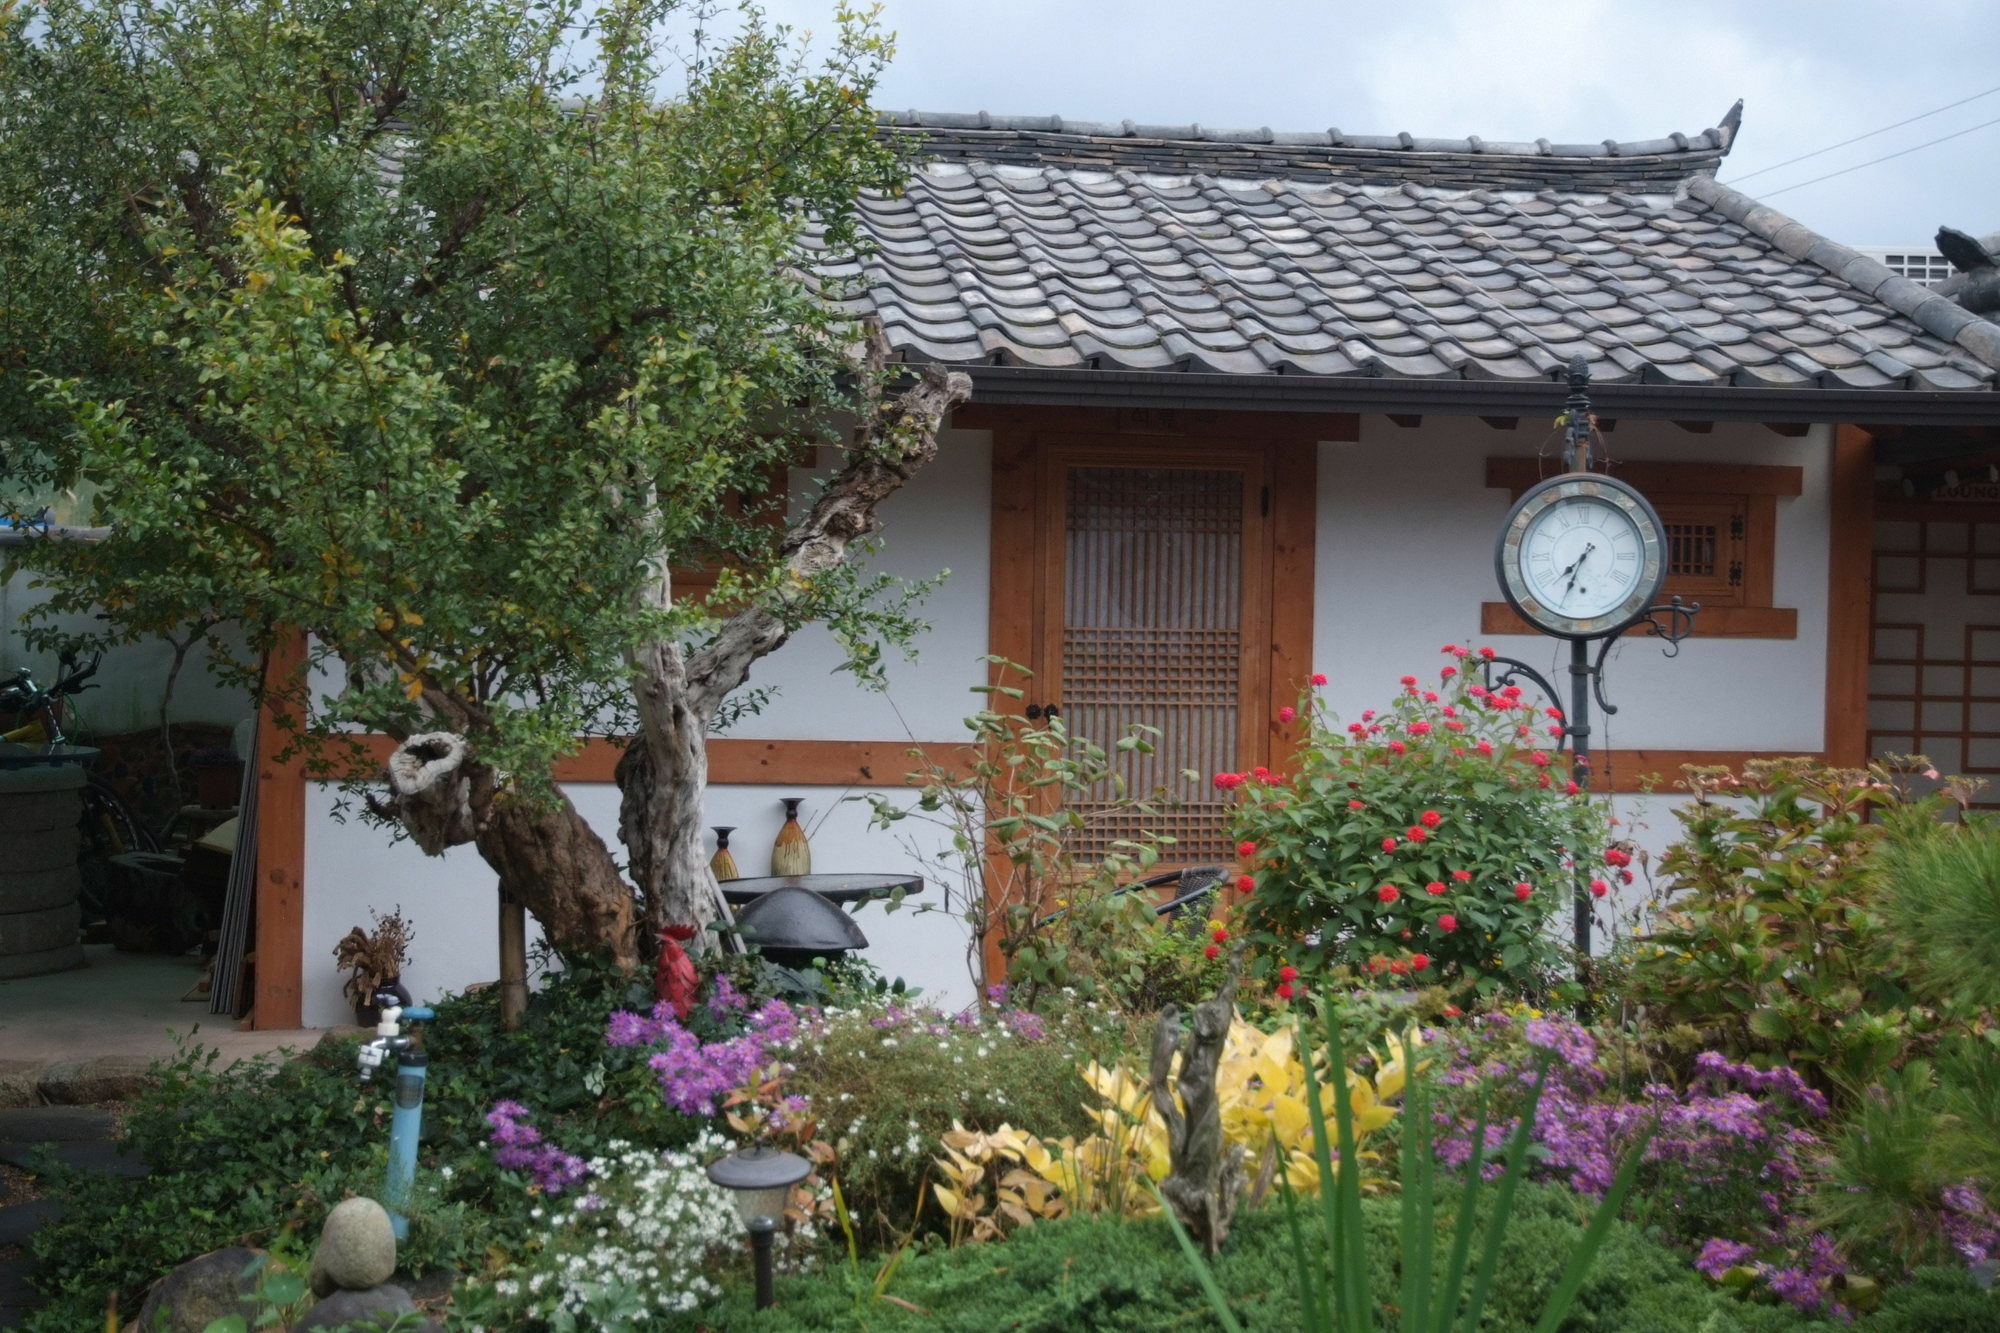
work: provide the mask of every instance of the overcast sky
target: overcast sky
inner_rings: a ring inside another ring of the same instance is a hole
[[[885,0],[884,22],[899,34],[899,53],[875,100],[887,107],[1246,127],[1568,141],[1648,138],[1712,127],[1738,96],[1746,101],[1742,134],[1719,176],[1725,181],[2000,85],[2000,0],[1298,0]],[[1743,183],[1742,188],[1836,239],[1860,246],[1927,242],[1941,222],[1981,235],[2000,231],[2000,123],[1898,159],[1780,194],[1781,188],[2000,117],[1999,93]],[[823,29],[832,0],[769,0],[773,19]]]

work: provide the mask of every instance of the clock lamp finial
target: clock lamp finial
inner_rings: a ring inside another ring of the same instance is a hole
[[[1582,353],[1577,353],[1569,363],[1565,374],[1570,391],[1566,401],[1563,419],[1565,429],[1564,444],[1564,471],[1571,472],[1591,470],[1591,438],[1593,433],[1589,367]]]

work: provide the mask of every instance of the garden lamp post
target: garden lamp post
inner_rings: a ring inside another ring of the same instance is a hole
[[[1548,678],[1525,661],[1500,655],[1483,661],[1485,688],[1504,688],[1517,678],[1530,682],[1554,704],[1564,706],[1559,744],[1571,750],[1574,781],[1583,792],[1591,788],[1591,704],[1606,718],[1618,710],[1604,695],[1604,665],[1611,648],[1636,626],[1665,642],[1667,656],[1675,656],[1701,606],[1676,596],[1659,603],[1670,557],[1668,533],[1657,512],[1632,485],[1606,474],[1591,407],[1589,367],[1581,353],[1567,367],[1569,392],[1564,412],[1563,472],[1539,482],[1518,498],[1496,542],[1495,565],[1501,589],[1511,607],[1539,633],[1569,642],[1568,699]],[[1587,967],[1591,944],[1591,903],[1586,865],[1578,854],[1573,892],[1574,940],[1580,968]]]
[[[775,1305],[773,1250],[774,1236],[793,1187],[806,1178],[812,1168],[807,1160],[789,1152],[758,1145],[721,1158],[706,1169],[709,1179],[716,1185],[730,1191],[735,1208],[748,1230],[753,1254],[756,1288],[755,1307],[763,1310]]]

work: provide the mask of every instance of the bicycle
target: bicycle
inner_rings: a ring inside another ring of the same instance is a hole
[[[86,683],[98,670],[103,654],[97,653],[82,667],[73,655],[63,654],[55,682],[45,689],[36,685],[30,669],[23,667],[0,682],[0,712],[28,717],[28,721],[0,734],[0,765],[43,762],[89,761],[96,752],[72,745],[65,724],[74,720],[73,698],[96,685]],[[113,858],[136,852],[161,853],[163,841],[139,818],[115,786],[104,776],[87,770],[79,826],[78,868],[82,884],[80,896],[86,924],[107,920],[112,888],[119,881]]]

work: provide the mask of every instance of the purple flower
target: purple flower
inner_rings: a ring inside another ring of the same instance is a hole
[[[1704,1245],[1694,1264],[1696,1269],[1712,1280],[1719,1280],[1728,1269],[1750,1263],[1755,1253],[1754,1247],[1747,1243],[1712,1237]]]
[[[559,1194],[588,1174],[588,1165],[581,1159],[545,1142],[539,1132],[526,1122],[528,1111],[516,1101],[504,1100],[495,1104],[485,1118],[492,1130],[490,1137],[495,1163],[504,1169],[520,1171],[529,1175],[537,1188],[550,1195]]]

